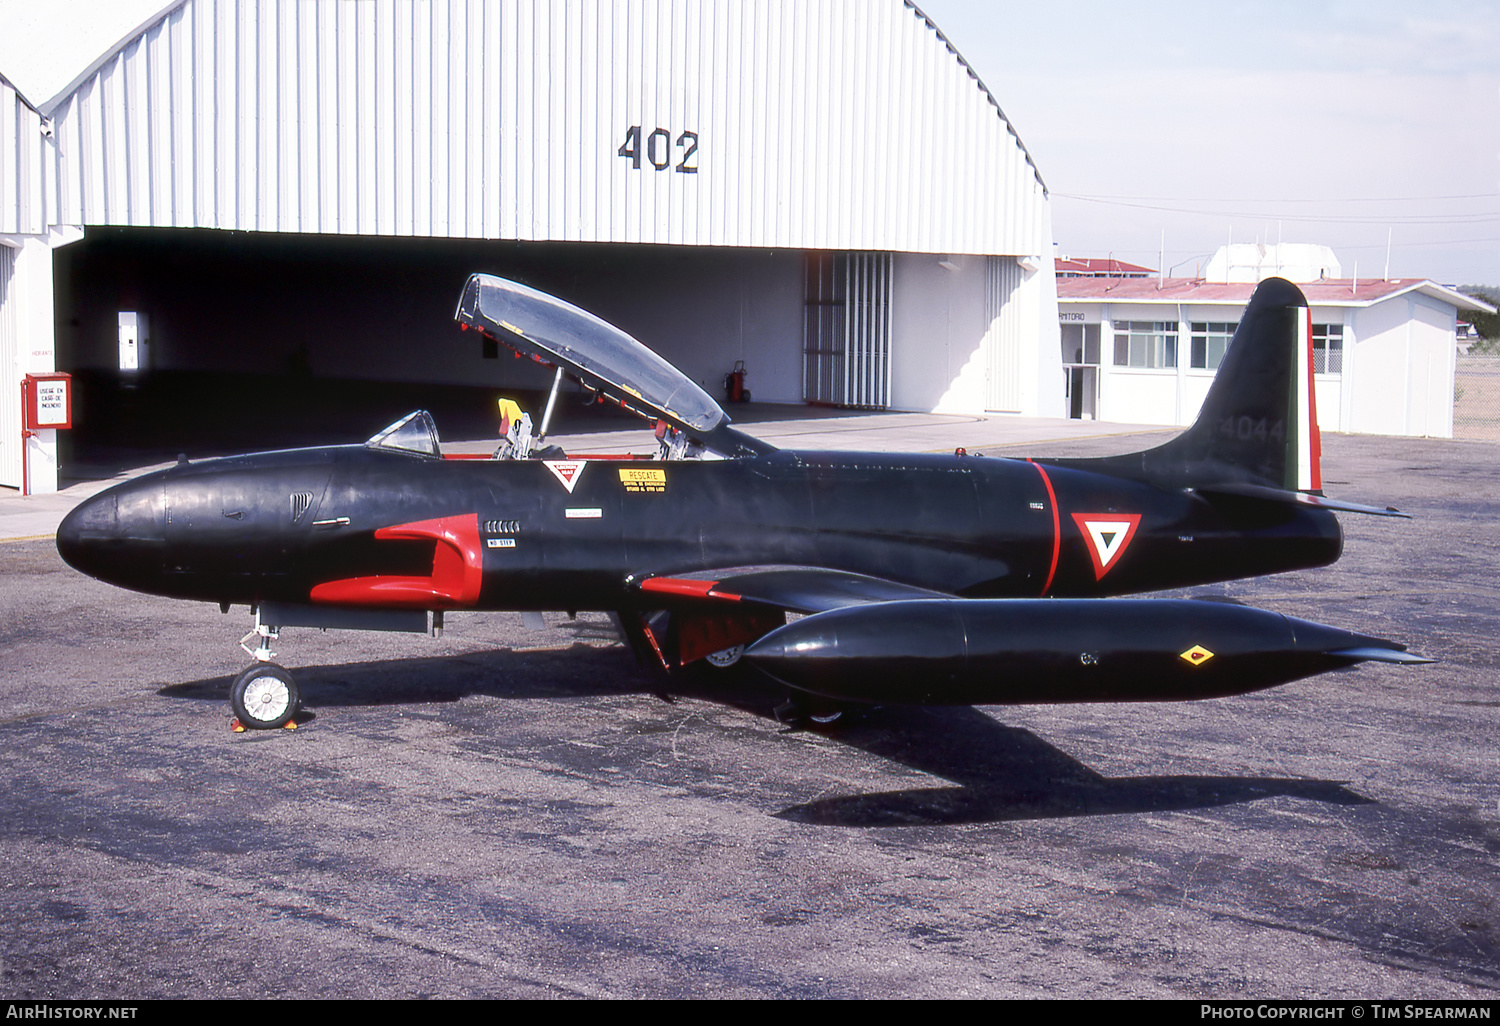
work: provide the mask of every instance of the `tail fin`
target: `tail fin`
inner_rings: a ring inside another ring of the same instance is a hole
[[[1273,278],[1261,282],[1250,300],[1195,423],[1187,431],[1162,446],[1133,455],[1100,461],[1098,468],[1166,487],[1208,487],[1216,485],[1247,485],[1292,492],[1321,493],[1321,445],[1317,425],[1313,382],[1310,312],[1302,292],[1289,281]]]

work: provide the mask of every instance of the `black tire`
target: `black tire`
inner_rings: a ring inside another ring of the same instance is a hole
[[[737,664],[743,656],[745,648],[745,644],[738,644],[728,648],[712,653],[705,657],[704,662],[717,670],[725,670]]]
[[[284,726],[293,719],[300,706],[300,695],[294,678],[289,671],[273,663],[256,663],[245,670],[233,682],[230,692],[230,703],[235,716],[244,727],[251,729],[276,729]]]
[[[785,700],[773,709],[776,719],[792,727],[815,731],[829,731],[840,725],[846,713],[853,711],[853,707],[846,706],[829,699],[798,692],[790,692]]]

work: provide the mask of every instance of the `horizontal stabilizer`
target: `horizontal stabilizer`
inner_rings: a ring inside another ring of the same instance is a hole
[[[1411,515],[1389,506],[1382,508],[1345,501],[1305,492],[1282,489],[1267,486],[1236,482],[1223,484],[1195,487],[1194,491],[1210,497],[1216,494],[1254,498],[1276,502],[1300,504],[1328,510],[1411,519]]]

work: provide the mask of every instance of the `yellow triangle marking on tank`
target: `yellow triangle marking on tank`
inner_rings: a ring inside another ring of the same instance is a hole
[[[1181,653],[1179,657],[1193,665],[1201,665],[1213,657],[1214,653],[1200,645],[1194,645],[1193,647]]]

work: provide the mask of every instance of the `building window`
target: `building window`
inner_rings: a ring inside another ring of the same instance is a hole
[[[1312,340],[1313,350],[1313,369],[1315,374],[1342,374],[1342,348],[1343,336],[1342,325],[1314,324]]]
[[[1175,368],[1177,364],[1178,324],[1174,322],[1115,322],[1115,340],[1114,365],[1136,368]]]
[[[1072,365],[1100,365],[1100,324],[1067,323],[1060,326],[1062,346],[1062,363]]]
[[[1237,323],[1227,322],[1192,322],[1190,344],[1190,367],[1194,369],[1217,370],[1237,328]]]

